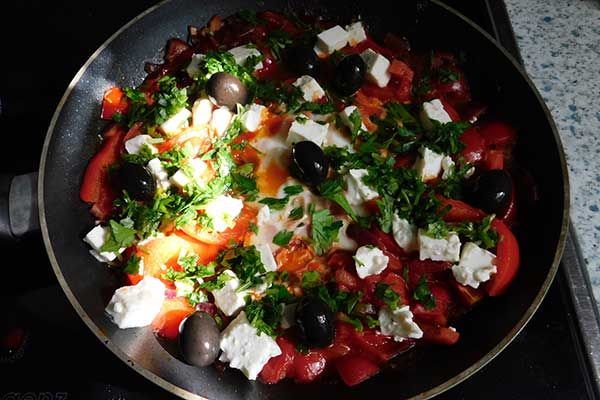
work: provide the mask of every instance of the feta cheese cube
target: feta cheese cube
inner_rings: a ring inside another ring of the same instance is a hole
[[[339,50],[346,46],[348,42],[349,36],[348,32],[338,25],[324,31],[317,35],[317,42],[314,50],[318,53],[322,53],[326,55],[331,55],[334,51]]]
[[[229,362],[229,366],[232,368],[240,369],[248,379],[255,380],[258,375],[270,358],[280,355],[281,351],[275,340],[264,333],[260,333],[248,322],[245,312],[242,311],[225,329],[221,334],[220,342],[220,346],[222,353],[219,360],[223,362]]]
[[[210,126],[213,130],[217,136],[222,136],[227,130],[233,117],[233,113],[225,107],[219,107],[212,113],[212,117],[210,121]]]
[[[215,232],[222,232],[229,228],[233,227],[236,218],[240,213],[244,205],[242,200],[225,195],[220,195],[211,201],[203,207],[205,213],[212,221],[212,227]]]
[[[245,62],[252,56],[256,56],[260,57],[262,56],[261,52],[250,44],[229,49],[228,52],[233,55],[233,56],[237,65],[244,66]],[[254,69],[259,70],[263,68],[263,64],[262,61],[256,65]]]
[[[362,246],[358,248],[354,257],[357,275],[362,279],[372,275],[377,275],[387,268],[389,258],[377,247],[367,245],[369,246]]]
[[[288,136],[286,142],[289,145],[303,141],[311,141],[319,146],[321,146],[327,134],[329,124],[322,125],[311,120],[307,120],[302,123],[295,121],[292,124],[288,132]]]
[[[392,77],[388,71],[391,62],[387,58],[371,49],[367,49],[360,54],[367,67],[366,76],[368,80],[380,87],[386,87]]]
[[[206,163],[202,160],[198,158],[188,160],[188,161],[184,167],[180,169],[170,178],[170,182],[175,186],[183,190],[187,186],[191,184],[195,184],[201,187],[203,187],[206,183],[202,177],[208,168]]]
[[[206,98],[202,98],[195,101],[192,107],[192,125],[195,127],[201,127],[208,124],[211,120],[214,106],[210,100]]]
[[[124,147],[128,154],[138,154],[142,148],[142,147],[147,146],[153,154],[157,153],[158,151],[155,146],[151,144],[152,137],[148,135],[139,135],[128,140],[124,143]]]
[[[454,172],[455,167],[455,163],[450,156],[444,156],[441,162],[441,166],[443,171],[442,176],[442,180],[447,180]]]
[[[303,75],[296,80],[293,84],[294,86],[299,87],[303,94],[303,99],[308,102],[313,102],[318,100],[324,96],[325,92],[316,80],[312,77],[308,75]]]
[[[240,285],[240,281],[232,270],[226,270],[221,273],[231,276],[230,278],[221,289],[210,291],[213,295],[215,304],[226,316],[231,316],[238,312],[242,308],[246,305],[245,298],[248,294],[248,290],[237,291]]]
[[[157,187],[163,190],[167,190],[170,186],[167,170],[163,166],[161,161],[157,158],[154,158],[148,162],[147,167],[153,176],[156,181]]]
[[[431,121],[436,121],[442,124],[453,122],[451,118],[444,108],[442,103],[439,99],[435,99],[428,102],[423,102],[422,109],[420,115],[421,122],[425,128],[429,130],[433,128],[433,125]]]
[[[163,132],[169,136],[175,135],[177,133],[181,130],[187,128],[189,125],[189,119],[192,115],[191,111],[186,108],[183,108],[174,115],[170,117],[167,121],[163,122],[160,126]]]
[[[394,239],[399,246],[407,252],[410,252],[418,249],[417,236],[417,229],[415,225],[409,223],[406,219],[402,219],[395,213],[392,220],[392,231]]]
[[[355,106],[353,105],[345,107],[339,114],[341,120],[344,125],[346,125],[351,131],[354,127],[353,124],[350,118],[353,113],[359,109]],[[365,131],[367,130],[366,126],[361,121],[361,129]],[[360,112],[359,115],[360,117]]]
[[[206,55],[197,53],[192,55],[191,60],[186,69],[187,74],[192,78],[194,78],[198,76],[200,72],[200,65],[201,61],[206,57],[204,56]]]
[[[453,266],[452,271],[456,280],[463,285],[467,285],[477,289],[480,283],[488,281],[497,270],[495,263],[496,256],[492,253],[486,250],[481,248],[476,244],[471,242],[466,242],[463,247],[460,258],[459,264]]]
[[[380,330],[383,335],[393,336],[394,340],[398,342],[402,342],[407,338],[419,339],[423,337],[423,332],[417,324],[413,320],[413,315],[408,306],[402,306],[392,311],[386,307],[380,308],[379,315]]]
[[[416,161],[414,167],[420,179],[425,182],[433,179],[437,178],[440,173],[442,169],[442,162],[444,155],[435,152],[426,147],[422,146],[419,150],[419,156]]]
[[[259,128],[262,118],[263,114],[266,109],[266,107],[262,105],[258,104],[252,104],[242,115],[241,122],[246,130],[250,132],[255,132]]]
[[[125,250],[125,248],[121,248],[118,252],[103,252],[100,250],[105,243],[109,239],[111,232],[110,228],[97,225],[84,237],[83,241],[89,244],[92,248],[90,252],[98,261],[103,262],[110,262],[114,260],[117,256]]]
[[[379,193],[371,188],[363,182],[363,178],[368,175],[368,171],[365,169],[351,169],[344,177],[347,186],[346,197],[351,205],[360,205],[367,201],[372,200],[379,197]]]
[[[452,232],[445,238],[438,239],[427,235],[425,230],[419,228],[418,232],[419,254],[420,260],[430,259],[436,261],[445,261],[454,262],[459,261],[460,249],[461,245],[459,237],[456,233]]]
[[[357,249],[357,242],[348,236],[347,231],[349,224],[348,220],[342,219],[343,224],[339,231],[337,240],[334,245],[336,248],[349,251],[353,251]]]
[[[346,26],[346,30],[348,33],[348,41],[349,45],[353,47],[367,39],[366,33],[361,21],[359,21],[352,24]]]
[[[150,325],[161,309],[165,295],[165,285],[158,279],[148,275],[135,285],[122,287],[116,290],[105,310],[119,328],[124,329],[135,327],[141,327]]]
[[[276,271],[278,267],[270,248],[268,244],[263,243],[255,245],[257,250],[260,255],[260,259],[264,266],[266,271],[269,272]]]

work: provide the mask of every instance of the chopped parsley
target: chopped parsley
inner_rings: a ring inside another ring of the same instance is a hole
[[[413,297],[416,300],[420,302],[424,305],[426,309],[430,310],[436,307],[436,300],[434,296],[431,292],[428,285],[427,281],[423,275],[419,280],[417,285],[414,290]]]
[[[354,220],[356,220],[357,216],[346,198],[342,184],[342,180],[339,178],[335,179],[327,180],[321,183],[318,188],[320,195],[327,199],[336,203]]]
[[[376,297],[383,301],[392,311],[398,308],[402,303],[399,295],[387,284],[380,282],[376,284],[375,293]]]
[[[213,291],[218,290],[223,288],[228,281],[232,279],[231,275],[224,273],[220,273],[214,280],[206,281],[198,286],[201,287],[199,288],[209,291]]]
[[[423,144],[437,153],[450,155],[458,153],[464,148],[464,144],[460,139],[460,137],[466,129],[472,125],[468,122],[450,122],[442,124],[432,119],[433,129],[427,131],[423,140]]]
[[[239,292],[262,283],[265,277],[266,271],[265,267],[261,260],[260,254],[254,245],[246,247],[238,247],[225,252],[220,255],[218,259],[223,267],[233,270],[240,281],[240,285],[237,291]]]
[[[136,231],[133,227],[133,220],[126,218],[118,222],[114,220],[110,220],[109,223],[110,231],[107,239],[100,249],[101,252],[118,252],[122,248],[127,248],[134,243]]]
[[[266,44],[277,61],[281,59],[281,51],[293,43],[291,36],[286,32],[280,29],[275,29],[269,33],[269,36],[267,37]]]
[[[495,217],[495,215],[488,215],[478,224],[471,222],[463,222],[456,225],[453,228],[458,234],[466,238],[467,240],[475,243],[481,247],[488,250],[496,247],[499,239],[497,231],[491,229],[491,223]]]
[[[328,209],[324,209],[316,211],[312,203],[308,210],[312,217],[312,241],[317,255],[324,255],[338,237],[338,233],[343,224],[342,220],[335,220],[333,216],[330,213]]]
[[[284,192],[285,196],[282,198],[272,198],[268,197],[260,200],[259,203],[267,205],[272,210],[282,210],[287,204],[291,196],[297,195],[303,191],[302,185],[291,185],[293,186],[288,186],[284,188]]]
[[[246,306],[245,311],[248,320],[252,326],[256,328],[260,335],[263,333],[269,336],[276,337],[278,328],[281,322],[283,310],[283,306],[294,298],[283,285],[274,285],[265,291],[265,296],[258,301],[254,301]]]
[[[140,261],[141,261],[140,257],[135,254],[132,254],[130,258],[128,260],[123,269],[123,272],[126,274],[135,275],[139,274],[140,265]]]
[[[235,167],[231,174],[232,185],[232,189],[239,194],[245,196],[246,201],[254,201],[258,194],[258,189],[254,174],[254,164],[249,163],[238,166]]]
[[[290,211],[288,218],[292,220],[297,220],[301,219],[304,215],[304,211],[303,207],[296,207]]]
[[[321,281],[321,276],[319,272],[317,271],[307,271],[302,274],[302,276],[301,285],[303,289],[311,289],[320,285]]]
[[[277,233],[273,238],[273,243],[280,246],[287,246],[293,235],[293,231],[282,230]]]

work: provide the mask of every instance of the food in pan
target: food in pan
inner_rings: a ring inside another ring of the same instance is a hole
[[[361,20],[339,25],[318,19],[284,15],[273,12],[242,12],[226,18],[213,17],[205,28],[190,28],[189,42],[171,38],[162,65],[147,64],[148,75],[138,88],[112,88],[104,94],[101,117],[112,121],[85,172],[80,194],[99,223],[84,237],[93,256],[124,275],[124,286],[116,290],[105,311],[123,329],[150,325],[163,338],[179,341],[183,360],[199,367],[222,362],[270,385],[289,378],[302,383],[337,374],[348,385],[355,385],[378,373],[391,358],[418,345],[453,345],[461,335],[451,324],[488,296],[501,296],[516,275],[519,265],[518,243],[510,229],[516,218],[516,195],[511,174],[511,154],[517,138],[515,130],[472,99],[460,56],[439,50],[413,51],[406,39],[390,34],[376,41]]]

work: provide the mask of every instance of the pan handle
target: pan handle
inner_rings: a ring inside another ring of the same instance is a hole
[[[33,233],[39,232],[40,226],[38,210],[37,190],[38,172],[21,175],[0,174],[0,240],[5,241],[14,241],[25,237]]]

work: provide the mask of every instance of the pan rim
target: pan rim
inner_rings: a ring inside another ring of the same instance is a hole
[[[531,304],[520,319],[504,338],[488,352],[469,367],[446,381],[428,390],[409,399],[429,399],[448,390],[469,378],[490,362],[508,346],[527,324],[542,303],[556,275],[564,249],[569,226],[570,188],[568,170],[563,145],[553,118],[539,92],[521,64],[490,35],[474,22],[456,10],[436,0],[428,1],[455,15],[488,40],[512,65],[525,81],[534,94],[548,121],[558,150],[564,189],[562,223],[555,254],[546,278]],[[44,142],[40,162],[38,184],[38,205],[41,230],[46,251],[55,274],[63,291],[79,316],[100,341],[127,365],[150,381],[178,396],[192,400],[208,400],[207,398],[183,389],[133,361],[101,331],[76,299],[62,273],[50,239],[46,218],[44,198],[44,177],[49,148],[56,124],[64,106],[71,93],[85,72],[103,50],[124,31],[146,16],[173,0],[163,0],[134,17],[114,33],[92,53],[70,82],[58,104],[49,125]]]

